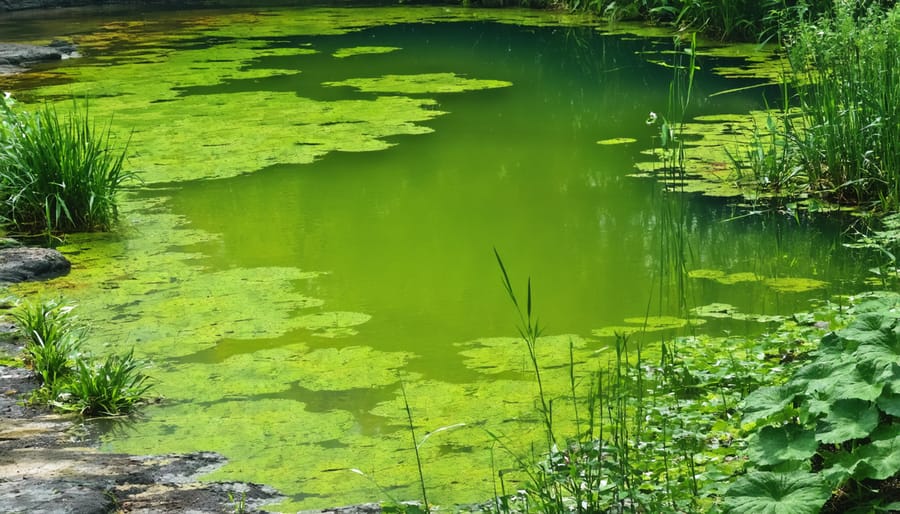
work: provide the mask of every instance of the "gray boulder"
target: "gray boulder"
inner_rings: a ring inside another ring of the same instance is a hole
[[[25,63],[59,60],[63,58],[63,52],[61,48],[13,43],[0,43],[0,65],[19,65]]]
[[[6,248],[0,249],[0,283],[10,283],[51,278],[68,273],[71,267],[70,262],[57,250],[45,248],[24,247]]]

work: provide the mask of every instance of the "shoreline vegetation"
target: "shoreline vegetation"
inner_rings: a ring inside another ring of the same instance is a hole
[[[697,336],[661,341],[651,349],[618,334],[606,369],[584,371],[570,359],[568,393],[554,397],[544,389],[538,347],[542,341],[529,280],[523,302],[497,253],[505,289],[520,318],[519,332],[531,362],[536,391],[535,409],[546,436],[546,446],[514,457],[518,469],[497,472],[495,497],[472,511],[498,513],[698,512],[747,513],[885,512],[900,510],[900,295],[890,292],[865,293],[853,298],[824,299],[813,312],[794,313],[770,334],[758,338]],[[884,285],[897,283],[896,252],[900,222],[890,213],[900,205],[900,8],[892,1],[764,1],[760,2],[570,1],[557,4],[525,1],[526,7],[556,7],[593,12],[610,19],[641,19],[690,33],[698,30],[723,39],[777,41],[783,45],[788,65],[782,83],[783,100],[743,148],[730,153],[736,181],[779,198],[817,197],[882,217],[886,229],[862,237],[856,245],[880,249],[889,259],[881,275]],[[134,178],[124,167],[124,149],[112,147],[108,130],[96,131],[85,106],[63,121],[49,105],[35,113],[19,112],[9,94],[0,100],[0,214],[7,230],[52,238],[67,232],[115,229],[116,195],[123,182]],[[120,415],[138,407],[151,387],[131,353],[96,363],[79,352],[80,329],[66,303],[55,300],[23,305],[13,316],[26,338],[24,362],[42,381],[31,401],[84,415]],[[680,127],[690,102],[695,53],[693,45],[677,52],[670,98],[670,120],[659,118],[664,174],[684,174]],[[406,404],[422,495],[420,503],[386,506],[388,512],[429,512],[426,462],[418,461],[418,447],[432,434],[416,439],[413,411]],[[674,239],[686,229],[674,203],[670,223]],[[574,423],[575,433],[560,433],[559,419]],[[481,0],[472,6],[501,7],[505,0]],[[733,350],[728,357],[709,355],[726,344]],[[31,174],[48,169],[58,174],[45,179]],[[676,261],[674,276],[682,276],[684,267]],[[504,437],[491,434],[502,451]],[[511,483],[524,485],[510,492]]]

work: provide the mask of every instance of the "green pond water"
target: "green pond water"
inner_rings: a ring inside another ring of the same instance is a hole
[[[60,248],[75,264],[69,277],[16,287],[16,294],[70,297],[93,327],[88,346],[96,354],[133,349],[147,364],[161,402],[143,408],[139,418],[107,427],[102,439],[107,450],[141,453],[213,450],[228,456],[229,464],[205,478],[267,483],[289,496],[276,510],[295,510],[415,496],[416,471],[399,384],[403,379],[419,436],[444,426],[466,424],[434,434],[421,448],[431,501],[445,505],[485,500],[493,494],[492,467],[509,466],[512,458],[492,445],[485,429],[508,436],[507,446],[522,452],[541,437],[525,348],[515,338],[517,317],[504,292],[492,248],[499,249],[516,284],[533,279],[536,309],[546,329],[539,349],[550,394],[563,394],[570,341],[583,373],[602,366],[614,332],[635,332],[650,314],[650,330],[631,337],[648,345],[692,330],[712,336],[770,329],[765,317],[809,309],[811,300],[860,290],[867,266],[861,255],[842,248],[838,226],[776,212],[722,221],[745,212],[714,196],[665,194],[658,180],[631,177],[648,162],[658,128],[645,125],[649,112],[665,113],[672,39],[617,30],[573,16],[532,12],[426,8],[373,8],[155,12],[61,11],[49,17],[17,15],[0,21],[0,34],[6,40],[43,42],[55,36],[75,39],[84,55],[0,80],[24,104],[55,100],[65,110],[74,98],[90,97],[90,114],[111,123],[118,142],[130,137],[129,165],[144,178],[122,197],[121,226],[112,234],[69,236]],[[746,72],[778,61],[769,53],[740,48],[707,48],[700,59],[691,116],[745,115],[764,106],[762,87],[720,96],[713,93],[767,82]],[[684,213],[687,308],[701,308],[686,328],[670,271],[671,209]],[[719,123],[699,126],[718,137],[711,146],[733,145]]]

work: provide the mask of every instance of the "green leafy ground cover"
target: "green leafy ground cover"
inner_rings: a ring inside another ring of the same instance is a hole
[[[856,306],[853,320],[846,328],[827,334],[802,367],[796,369],[786,383],[757,389],[744,400],[742,424],[751,428],[748,440],[749,473],[731,485],[725,497],[726,511],[738,513],[767,511],[782,512],[819,512],[830,499],[830,511],[872,512],[897,510],[900,506],[900,494],[894,482],[900,473],[900,429],[897,391],[900,387],[900,338],[897,294],[880,296]]]

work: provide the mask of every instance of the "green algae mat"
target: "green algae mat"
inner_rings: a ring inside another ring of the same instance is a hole
[[[425,8],[215,10],[135,13],[61,13],[39,19],[0,21],[0,33],[35,43],[64,35],[77,42],[82,56],[0,80],[24,106],[50,100],[61,110],[86,100],[97,123],[108,123],[119,144],[128,144],[128,166],[142,176],[121,198],[121,223],[111,234],[67,236],[58,246],[74,263],[69,276],[14,288],[15,294],[71,298],[92,328],[88,347],[96,354],[131,349],[146,362],[159,401],[107,427],[102,440],[109,451],[148,453],[214,450],[230,460],[206,479],[255,481],[275,486],[289,498],[272,510],[293,511],[371,501],[415,499],[418,481],[401,388],[403,383],[419,439],[430,500],[445,506],[486,501],[495,491],[495,469],[510,468],[514,460],[489,434],[500,435],[507,449],[525,454],[541,434],[527,352],[516,336],[516,315],[505,297],[492,249],[497,247],[517,284],[534,279],[536,308],[548,331],[538,346],[547,391],[556,398],[567,395],[570,347],[580,375],[602,368],[617,332],[652,345],[653,341],[695,332],[760,331],[821,295],[849,291],[865,277],[865,263],[839,252],[840,235],[824,223],[801,222],[785,211],[743,216],[717,197],[736,194],[721,149],[754,122],[778,59],[765,49],[704,47],[689,133],[698,158],[689,184],[701,193],[670,196],[653,176],[656,129],[645,124],[648,114],[665,110],[672,42],[668,36],[551,12]],[[669,215],[675,207],[685,221],[686,269],[679,287],[671,277]]]

